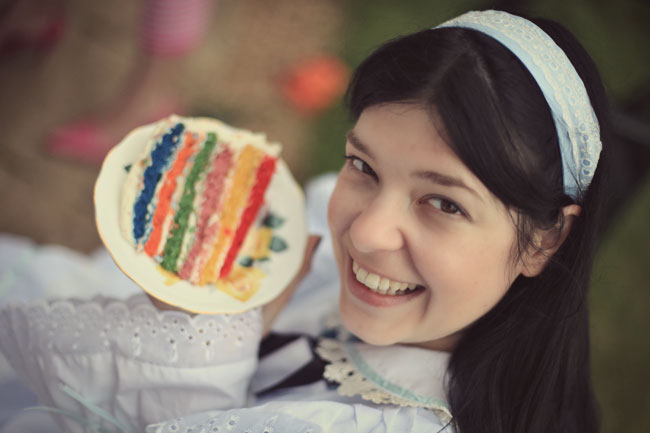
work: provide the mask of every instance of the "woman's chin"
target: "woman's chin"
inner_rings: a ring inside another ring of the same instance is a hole
[[[375,328],[359,322],[358,318],[350,318],[346,316],[342,310],[341,313],[341,321],[346,330],[362,341],[370,345],[383,346],[399,343],[394,336],[388,334],[385,330],[375,329]]]
[[[346,327],[347,330],[359,339],[365,343],[370,345],[379,346],[386,346],[398,343],[398,342],[380,335],[362,330],[360,331],[355,331]]]
[[[375,336],[368,336],[368,338],[365,338],[356,334],[353,334],[356,336],[365,343],[376,346],[387,346],[391,345],[399,343],[398,342],[391,340],[387,340],[387,339]]]

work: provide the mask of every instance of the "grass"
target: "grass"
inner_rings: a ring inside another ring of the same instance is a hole
[[[603,411],[603,432],[641,432],[650,427],[650,369],[650,347],[648,335],[650,328],[650,316],[647,311],[650,301],[650,272],[648,248],[650,244],[650,228],[647,223],[650,212],[650,176],[637,191],[627,207],[611,222],[610,227],[600,247],[594,269],[591,297],[593,375],[595,388]]]

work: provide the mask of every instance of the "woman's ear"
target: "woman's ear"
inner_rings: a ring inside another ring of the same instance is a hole
[[[522,267],[521,274],[527,277],[534,277],[538,275],[542,272],[548,261],[559,248],[567,237],[576,219],[581,214],[581,207],[575,203],[562,208],[563,218],[555,227],[550,229],[537,231],[534,237],[534,244],[522,259]]]

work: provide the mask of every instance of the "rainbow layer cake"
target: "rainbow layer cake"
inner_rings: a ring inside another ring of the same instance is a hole
[[[211,285],[241,300],[249,298],[257,288],[263,273],[251,264],[251,260],[264,259],[273,240],[272,227],[277,218],[265,211],[265,193],[273,177],[281,148],[279,144],[267,142],[265,136],[234,128],[214,119],[203,119],[200,131],[190,129],[185,125],[193,123],[181,117],[172,116],[157,123],[153,134],[149,138],[139,159],[130,166],[121,194],[120,225],[123,237],[139,252],[146,254],[156,261],[167,275],[201,286]],[[245,251],[244,261],[239,255]]]

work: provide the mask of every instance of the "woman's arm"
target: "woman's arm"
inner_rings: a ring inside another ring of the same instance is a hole
[[[245,431],[251,433],[268,433],[272,432],[293,433],[400,433],[404,432],[415,433],[434,433],[439,432],[454,433],[453,427],[441,421],[435,413],[426,409],[389,406],[379,406],[328,401],[280,401],[252,408],[223,411],[215,411],[192,415],[148,426],[145,433],[174,433],[188,431],[222,432],[227,431]]]

